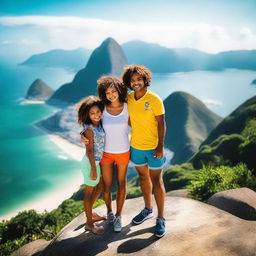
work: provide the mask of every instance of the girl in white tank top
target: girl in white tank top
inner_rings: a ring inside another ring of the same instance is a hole
[[[101,167],[104,184],[104,197],[107,208],[107,217],[109,222],[113,224],[114,231],[119,232],[122,230],[121,215],[126,196],[126,177],[130,154],[130,146],[128,130],[128,115],[126,99],[127,97],[127,87],[123,84],[119,78],[111,76],[103,76],[97,81],[98,87],[98,93],[99,97],[105,105],[105,108],[103,113],[102,122],[105,133],[105,144],[103,156],[101,162]],[[113,181],[113,173],[115,164],[117,171],[117,194],[116,203],[117,203],[115,216],[112,210],[112,204],[111,189]],[[86,139],[82,136],[82,141],[86,143]]]
[[[109,113],[106,106],[103,112],[103,118],[102,123],[106,134],[105,139],[105,143],[104,152],[111,153],[123,153],[129,151],[130,147],[129,137],[128,132],[128,116],[127,103],[123,103],[123,108],[121,112],[119,114],[115,115]]]

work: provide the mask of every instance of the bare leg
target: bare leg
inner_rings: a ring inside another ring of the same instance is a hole
[[[92,197],[92,203],[91,201],[92,205],[97,201],[97,200],[103,190],[104,186],[103,182],[102,177],[101,178],[98,185],[96,186],[93,192]]]
[[[125,200],[126,196],[126,182],[127,166],[129,165],[117,165],[117,195],[116,199],[117,207],[116,216],[121,216],[121,214]]]
[[[152,207],[152,183],[150,178],[148,166],[136,166],[136,171],[137,169],[140,179],[140,184],[142,192],[144,198],[145,206],[146,207],[149,209],[153,208]]]
[[[166,194],[164,185],[162,177],[163,173],[162,169],[158,169],[160,170],[150,170],[150,176],[154,189],[154,195],[156,202],[158,210],[158,217],[163,217],[164,215],[164,206],[165,194]]]
[[[104,186],[102,176],[99,183],[97,186],[96,186],[92,195],[92,207],[95,202],[96,202],[100,195],[103,190]],[[106,218],[106,216],[101,216],[96,213],[97,212],[92,212],[92,216],[93,222],[102,221],[100,220],[105,220]]]
[[[107,210],[108,214],[111,210],[112,212],[112,201],[111,190],[113,179],[113,164],[101,164],[102,175],[104,184],[104,191],[103,191],[105,203],[106,203]]]
[[[87,219],[85,225],[85,230],[89,230],[96,234],[101,234],[105,231],[104,230],[102,227],[98,227],[94,225],[92,215],[92,205],[93,195],[95,192],[96,188],[95,187],[87,186],[86,184],[85,188],[84,199],[84,206]]]

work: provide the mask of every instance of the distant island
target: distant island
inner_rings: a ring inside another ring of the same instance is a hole
[[[43,101],[49,98],[54,92],[54,90],[48,86],[45,82],[40,79],[36,79],[31,85],[28,90],[25,98],[28,100],[34,100]]]
[[[209,70],[240,69],[256,70],[256,50],[241,50],[221,52],[216,54],[207,53],[191,48],[168,48],[157,44],[144,42],[144,41],[135,40],[124,43],[120,46],[124,52],[128,64],[139,64],[147,66],[153,73],[185,72],[199,70]],[[65,68],[70,70],[77,71],[85,67],[93,51],[83,48],[73,50],[52,50],[48,52],[31,56],[31,57],[22,63],[20,65],[40,66]]]
[[[85,66],[88,60],[91,53],[91,50],[90,50],[83,48],[77,48],[79,49],[69,50],[55,49],[44,53],[33,55],[26,60],[22,63],[20,65],[34,66],[47,67],[55,67],[64,68],[73,71],[77,71]]]
[[[146,43],[147,42],[136,40],[138,41],[130,41],[122,45],[123,48],[129,63],[141,64],[147,66],[153,73],[158,73],[184,72],[198,70],[221,70],[234,68],[235,69],[241,69],[256,70],[256,50],[242,50],[221,52],[216,54],[211,54],[190,48],[169,48],[158,45],[160,44]]]

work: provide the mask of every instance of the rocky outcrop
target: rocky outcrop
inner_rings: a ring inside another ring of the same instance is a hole
[[[45,82],[40,79],[36,79],[31,85],[28,90],[27,94],[25,98],[29,100],[45,100],[47,99],[53,94],[54,90],[48,86]]]
[[[52,96],[46,103],[59,105],[66,104],[70,104],[78,102],[82,98],[86,96],[96,94],[96,82],[99,77],[104,74],[104,75],[111,74],[119,77],[122,72],[124,66],[127,62],[126,58],[122,49],[118,43],[112,38],[107,38],[99,47],[95,49],[91,55],[89,60],[85,68],[80,70],[75,76],[72,82],[62,85]]]
[[[76,218],[60,231],[57,235],[42,252],[37,255],[44,256],[54,256],[59,255],[64,256],[105,255],[121,255],[125,254],[134,255],[144,255],[195,256],[201,255],[208,256],[236,256],[255,255],[256,247],[256,238],[255,234],[256,226],[256,222],[252,221],[248,222],[212,206],[201,202],[186,198],[167,196],[165,211],[167,233],[163,238],[158,239],[153,235],[155,222],[155,218],[150,219],[139,225],[131,225],[131,219],[144,205],[143,198],[139,198],[127,200],[123,211],[123,228],[121,233],[115,233],[110,225],[105,222],[97,223],[105,227],[105,232],[101,237],[88,232],[84,232],[85,215],[83,213]],[[106,214],[106,207],[103,205],[96,209],[99,214]],[[22,254],[25,256],[30,254]]]
[[[38,255],[49,245],[50,241],[42,240],[44,239],[41,239],[34,241],[27,244],[22,247],[18,250],[11,254],[11,256],[25,256],[23,255],[29,256],[33,256]]]
[[[212,130],[218,125],[222,118],[217,115],[207,108],[203,102],[191,95],[187,93],[183,92],[174,92],[165,99],[164,101],[166,121],[166,127],[165,146],[174,152],[174,156],[172,160],[172,164],[178,164],[182,163],[186,161],[194,154],[198,151],[200,145],[207,137]]]
[[[238,188],[236,189],[229,190],[227,191],[223,191],[215,194],[209,198],[208,203],[216,207],[232,214],[240,218],[247,220],[256,220],[256,194],[253,190],[246,188]]]
[[[167,195],[168,196],[183,197],[187,197],[185,198],[189,197],[189,191],[186,189],[177,189],[179,190],[174,190],[167,192],[166,196]]]

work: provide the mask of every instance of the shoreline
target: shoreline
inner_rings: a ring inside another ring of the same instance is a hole
[[[25,99],[20,103],[23,104],[45,104],[45,100],[35,100],[29,99]]]
[[[10,220],[11,218],[16,216],[19,212],[32,209],[36,210],[39,213],[43,213],[45,210],[49,212],[50,211],[57,208],[63,201],[69,198],[79,189],[83,182],[82,173],[78,173],[80,174],[69,179],[69,185],[62,188],[49,190],[45,194],[22,205],[15,210],[11,211],[8,213],[0,216],[0,221],[6,220]],[[85,152],[84,148],[72,143],[66,139],[59,135],[55,134],[50,134],[47,130],[37,126],[32,125],[41,131],[45,135],[57,146],[63,151],[76,161],[81,161],[83,157]]]

